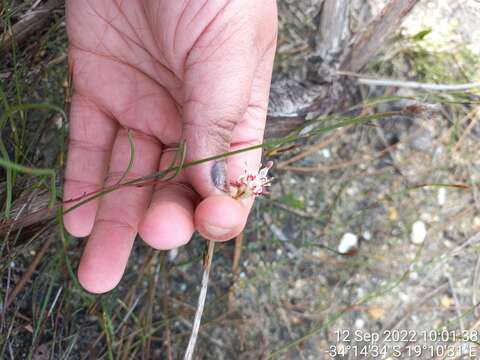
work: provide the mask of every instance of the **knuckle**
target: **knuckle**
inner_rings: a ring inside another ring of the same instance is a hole
[[[219,120],[214,122],[206,124],[195,124],[189,123],[185,124],[185,129],[190,139],[195,138],[195,143],[205,143],[210,147],[222,149],[226,148],[228,143],[229,145],[232,138],[233,122],[226,120]]]
[[[219,106],[215,106],[190,99],[189,106],[192,110],[192,115],[194,119],[184,121],[184,129],[188,132],[189,136],[193,136],[198,138],[198,140],[207,139],[209,143],[213,142],[225,149],[225,144],[230,144],[233,130],[243,117],[246,111],[240,105],[235,104]],[[212,107],[215,110],[211,112]]]

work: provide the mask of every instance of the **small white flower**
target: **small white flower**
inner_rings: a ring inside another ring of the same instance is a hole
[[[268,171],[272,168],[274,162],[270,161],[264,166],[266,167],[260,169],[257,174],[251,174],[246,171],[244,175],[240,176],[238,180],[231,184],[231,193],[232,197],[237,198],[247,198],[253,196],[259,196],[264,195],[268,193],[268,188],[271,184],[271,179],[268,175]]]

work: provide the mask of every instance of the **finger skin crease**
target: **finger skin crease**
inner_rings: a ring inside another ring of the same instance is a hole
[[[198,194],[189,184],[180,182],[169,181],[167,182],[162,182],[155,187],[154,193],[157,194],[162,192],[166,190],[166,189],[176,191],[180,191],[185,194],[192,200],[193,200],[197,201],[199,196]]]
[[[73,44],[70,44],[70,49],[76,51],[82,52],[93,56],[97,56],[108,60],[114,62],[124,65],[141,74],[146,78],[150,79],[153,82],[158,86],[167,90],[171,97],[172,96],[169,88],[165,87],[164,83],[160,82],[159,80],[152,76],[147,73],[142,69],[133,65],[127,61],[123,60],[118,57],[114,57],[113,55],[103,54],[97,51],[89,49],[82,48]],[[168,72],[175,80],[171,82],[176,84],[180,82],[180,81],[173,72],[171,72],[168,68],[164,67]],[[76,76],[81,76],[80,71],[75,71],[78,69],[74,68]]]
[[[232,0],[227,0],[217,13],[210,21],[205,27],[204,31],[202,33],[193,43],[190,49],[185,56],[181,70],[182,73],[185,73],[185,70],[189,67],[188,64],[187,64],[190,58],[192,51],[197,48],[198,44],[201,40],[202,39],[202,35],[209,31],[209,30],[213,25],[224,13],[231,1]]]
[[[89,152],[100,153],[109,153],[111,149],[110,150],[110,146],[107,146],[96,144],[86,140],[82,140],[76,139],[70,137],[69,141],[69,145],[70,151],[73,149],[77,149]]]
[[[130,232],[135,233],[137,232],[137,226],[135,226],[124,221],[119,220],[107,219],[105,219],[99,218],[95,220],[95,227],[96,227],[101,224],[105,224],[108,227],[126,230]]]
[[[189,135],[189,140],[195,140],[196,144],[204,143],[205,147],[208,148],[226,149],[232,138],[232,134],[233,126],[225,124],[222,120],[221,122],[217,122],[213,125],[203,125],[187,123],[184,124],[184,129]],[[193,130],[186,130],[190,128]],[[208,138],[208,144],[206,142]]]

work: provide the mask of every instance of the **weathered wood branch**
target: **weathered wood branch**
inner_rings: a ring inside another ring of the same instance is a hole
[[[342,63],[341,69],[356,72],[361,70],[378,52],[385,44],[388,39],[395,33],[405,18],[420,0],[391,0],[384,8],[379,15],[374,18],[368,25],[363,32],[359,33],[355,38],[352,47],[347,53]]]
[[[314,109],[316,114],[326,114],[343,109],[348,101],[348,82],[335,76],[336,68],[324,69],[330,62],[327,55],[324,63],[318,65],[327,78],[322,85],[318,85],[319,78],[310,83],[310,79],[306,79],[304,84],[297,84],[293,82],[285,86],[285,81],[272,83],[272,88],[266,134],[267,138],[282,136],[290,132],[302,124]],[[379,51],[400,26],[403,20],[420,0],[391,0],[377,16],[359,33],[355,36],[350,47],[344,49],[343,54],[337,54],[343,59],[340,63],[340,69],[355,72],[359,71],[376,56]],[[347,20],[342,21],[335,17],[347,10],[348,1],[326,0],[321,18],[326,24],[320,24],[320,32],[327,30],[333,31],[347,31],[345,28]],[[340,33],[326,36],[320,36],[321,41],[325,41],[334,47],[340,42],[345,41]],[[336,53],[333,48],[330,52],[319,44],[320,55]],[[305,101],[305,94],[308,94],[309,101]],[[312,95],[312,91],[319,91]],[[335,21],[340,22],[336,26]]]
[[[323,59],[330,60],[338,59],[339,55],[342,54],[344,46],[348,41],[350,36],[349,17],[350,6],[351,0],[325,0],[322,11],[319,28],[320,32],[320,42],[318,45],[318,52]]]
[[[0,53],[9,49],[14,41],[18,44],[25,42],[31,35],[38,31],[42,30],[43,27],[52,11],[60,7],[65,2],[62,0],[50,0],[42,6],[28,12],[16,23],[9,30],[2,34],[0,34]]]

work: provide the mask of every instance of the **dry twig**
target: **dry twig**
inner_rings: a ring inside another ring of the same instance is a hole
[[[8,298],[5,304],[4,311],[9,307],[16,297],[21,291],[25,286],[29,280],[53,241],[55,233],[52,233],[48,238],[42,245],[40,249],[35,256],[33,260],[20,280],[8,297]]]
[[[363,32],[358,35],[343,62],[341,68],[346,70],[355,71],[361,70],[376,54],[395,31],[397,31],[405,16],[408,15],[413,8],[420,0],[390,0],[389,2],[375,19],[373,19]]]
[[[205,303],[207,293],[209,277],[215,245],[214,241],[208,241],[208,247],[206,257],[204,261],[204,270],[202,278],[201,287],[198,303],[193,325],[192,330],[191,336],[185,353],[184,360],[191,360],[193,355],[198,336],[200,325]]]
[[[0,35],[0,52],[4,51],[10,47],[14,41],[18,44],[26,40],[31,35],[41,30],[52,11],[59,7],[64,2],[61,0],[49,0],[45,5],[32,9],[23,16],[22,19],[12,26],[10,30]]]

